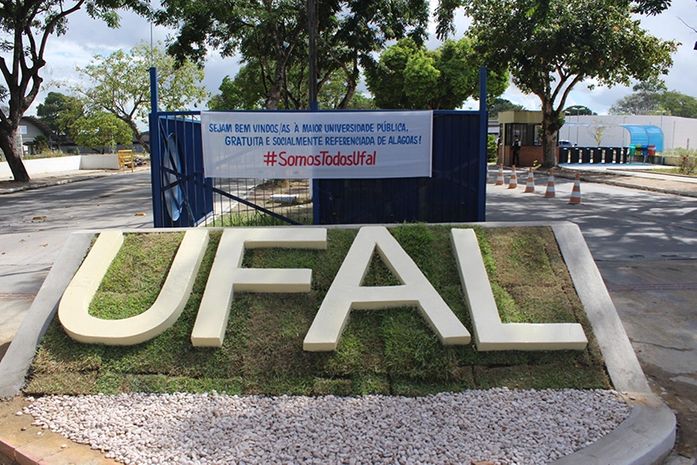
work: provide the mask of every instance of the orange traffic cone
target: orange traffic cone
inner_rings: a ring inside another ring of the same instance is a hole
[[[580,204],[581,202],[580,179],[580,174],[576,174],[576,176],[573,188],[569,202],[569,204]]]
[[[504,176],[503,171],[503,167],[502,163],[499,167],[498,173],[496,179],[495,185],[499,186],[504,184]]]
[[[547,186],[544,197],[547,198],[554,198],[555,196],[555,181],[554,176],[550,174],[548,178]]]
[[[513,189],[517,188],[517,178],[515,165],[513,166],[512,167],[512,173],[510,178],[509,183],[508,189]]]
[[[525,188],[524,193],[535,193],[534,174],[531,167],[528,172],[528,174]]]

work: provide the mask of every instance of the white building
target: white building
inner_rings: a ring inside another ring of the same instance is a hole
[[[654,115],[579,115],[577,116],[565,116],[565,123],[559,132],[559,140],[566,140],[581,147],[590,147],[601,146],[610,147],[627,146],[632,143],[629,131],[621,125],[651,125],[660,128],[663,134],[663,152],[675,148],[697,148],[697,119],[670,116]]]

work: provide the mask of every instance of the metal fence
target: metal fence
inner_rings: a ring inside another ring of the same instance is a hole
[[[231,226],[269,224],[318,224],[383,223],[411,221],[438,222],[485,221],[486,142],[487,116],[485,105],[480,105],[480,111],[434,111],[431,178],[418,178],[350,180],[232,179],[205,178],[201,142],[200,112],[158,112],[157,105],[156,72],[151,68],[151,103],[153,110],[150,116],[151,166],[154,227],[183,227],[199,225]],[[480,70],[480,101],[486,102],[486,70]]]
[[[155,227],[179,227],[199,225],[233,226],[288,223],[292,224],[385,223],[412,221],[435,222],[480,221],[484,219],[484,180],[485,156],[480,155],[480,112],[434,112],[432,166],[432,178],[412,178],[308,181],[293,179],[206,178],[203,169],[200,120],[198,112],[175,112],[159,113],[157,120],[158,133],[152,140],[153,211]],[[313,212],[313,190],[320,207]]]
[[[199,225],[224,226],[235,226],[255,224],[312,223],[312,208],[309,182],[305,180],[275,180],[244,178],[206,178],[204,174],[201,144],[200,112],[160,112],[156,117],[157,131],[151,139],[151,151],[154,223],[156,227],[179,227]]]
[[[422,178],[339,180],[319,180],[320,224],[378,223],[419,222],[453,222],[484,221],[486,153],[482,151],[481,128],[482,117],[486,125],[486,117],[475,111],[435,111],[433,125],[432,178]]]

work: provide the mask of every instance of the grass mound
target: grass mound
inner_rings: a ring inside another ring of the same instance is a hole
[[[610,386],[597,345],[550,228],[498,228],[476,230],[501,316],[504,322],[581,322],[590,342],[586,351],[538,352],[477,352],[473,345],[444,347],[414,308],[373,311],[353,311],[337,350],[331,353],[311,353],[301,350],[305,335],[354,238],[356,230],[329,230],[327,251],[265,249],[245,252],[244,266],[259,268],[311,268],[314,276],[310,294],[237,294],[232,304],[223,348],[193,348],[189,339],[221,232],[212,230],[209,246],[188,304],[176,324],[161,335],[138,346],[120,347],[80,344],[67,337],[56,319],[51,325],[37,352],[25,392],[29,394],[74,394],[130,392],[218,391],[234,394],[326,394],[353,395],[375,393],[399,395],[423,395],[437,392],[503,386],[514,388],[606,388]],[[124,244],[102,283],[89,312],[102,318],[124,318],[146,310],[155,300],[183,235],[179,233],[127,234]],[[390,230],[462,322],[472,332],[450,243],[448,226],[403,225]],[[398,283],[376,255],[363,285],[393,285]]]

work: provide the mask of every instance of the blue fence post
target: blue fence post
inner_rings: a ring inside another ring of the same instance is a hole
[[[486,204],[486,192],[487,170],[488,155],[487,151],[488,123],[487,98],[487,68],[481,67],[479,71],[480,90],[479,103],[480,126],[479,131],[479,170],[480,174],[479,178],[477,212],[478,221],[486,221],[486,216],[485,210]]]
[[[149,132],[151,171],[152,203],[153,209],[153,219],[154,227],[164,227],[164,220],[162,200],[161,172],[160,141],[160,134],[158,126],[158,98],[157,71],[155,67],[151,67],[149,71],[150,75],[150,95],[151,111],[149,117]]]

